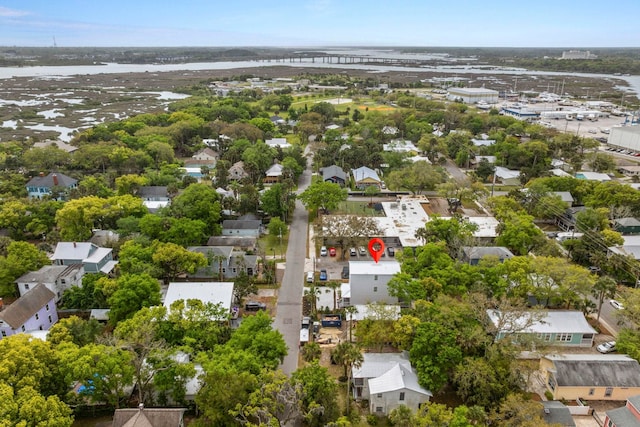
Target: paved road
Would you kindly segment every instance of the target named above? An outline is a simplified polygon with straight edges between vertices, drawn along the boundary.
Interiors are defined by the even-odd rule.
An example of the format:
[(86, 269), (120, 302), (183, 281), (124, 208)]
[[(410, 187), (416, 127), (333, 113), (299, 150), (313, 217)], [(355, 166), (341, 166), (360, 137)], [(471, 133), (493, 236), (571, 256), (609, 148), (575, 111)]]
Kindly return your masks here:
[[(292, 219), (286, 257), (286, 266), (279, 293), (274, 326), (281, 332), (288, 347), (288, 353), (283, 362), (281, 368), (285, 374), (290, 375), (298, 368), (299, 340), (299, 333), (301, 324), (305, 258), (307, 253), (308, 219), (308, 213), (300, 201), (297, 201)], [(309, 166), (311, 160), (309, 160), (307, 168), (299, 180), (299, 193), (307, 188), (311, 180), (311, 170)]]

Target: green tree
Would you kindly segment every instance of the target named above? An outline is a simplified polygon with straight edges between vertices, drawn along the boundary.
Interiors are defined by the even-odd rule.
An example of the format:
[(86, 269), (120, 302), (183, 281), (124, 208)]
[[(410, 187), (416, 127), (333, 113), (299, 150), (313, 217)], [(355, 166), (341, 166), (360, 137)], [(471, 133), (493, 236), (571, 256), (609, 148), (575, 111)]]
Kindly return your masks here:
[(531, 251), (542, 246), (545, 241), (545, 237), (542, 231), (534, 224), (532, 215), (520, 214), (515, 213), (500, 219), (501, 223), (499, 229), (500, 234), (496, 240), (496, 245), (505, 246), (517, 255), (526, 255)]
[(441, 168), (435, 167), (423, 161), (417, 161), (399, 170), (393, 171), (389, 174), (386, 181), (389, 188), (397, 190), (405, 189), (409, 191), (413, 194), (420, 194), (424, 191), (430, 191), (435, 190), (436, 186), (445, 181), (445, 176)]
[[(333, 377), (329, 374), (328, 369), (319, 365), (317, 358), (308, 365), (300, 368), (293, 373), (292, 378), (292, 383), (301, 387), (302, 393), (302, 411), (306, 416), (306, 422), (311, 427), (317, 427), (324, 426), (329, 422), (335, 421), (340, 414), (338, 406), (337, 397), (338, 387)], [(315, 343), (308, 343), (304, 348)]]
[(304, 360), (309, 363), (315, 360), (319, 360), (321, 356), (322, 350), (320, 346), (317, 342), (310, 342), (306, 344), (301, 348), (301, 353)]
[(46, 265), (50, 265), (50, 261), (45, 253), (36, 248), (35, 246), (27, 242), (14, 241), (9, 244), (7, 248), (7, 255), (4, 257), (0, 256), (0, 293), (4, 296), (11, 296), (16, 294), (15, 280), (29, 271), (35, 271)]
[(61, 363), (69, 384), (73, 381), (79, 381), (84, 385), (84, 389), (79, 394), (93, 402), (107, 402), (110, 406), (118, 408), (127, 395), (124, 389), (133, 384), (135, 370), (131, 362), (131, 357), (128, 352), (109, 345), (99, 344), (89, 344), (82, 347), (67, 346), (63, 349), (58, 348), (61, 353)]
[(617, 285), (616, 281), (612, 278), (608, 276), (600, 276), (595, 282), (592, 289), (592, 294), (597, 300), (597, 317), (596, 321), (599, 322), (600, 317), (601, 313), (601, 309), (605, 298), (614, 298), (617, 290)]
[(161, 304), (160, 285), (157, 280), (146, 274), (128, 274), (120, 276), (117, 280), (117, 288), (109, 298), (108, 303), (110, 307), (109, 318), (109, 322), (114, 325), (123, 320), (130, 318), (139, 310), (144, 307), (149, 307)]
[(310, 210), (315, 211), (321, 208), (325, 211), (329, 210), (333, 210), (337, 208), (339, 204), (347, 199), (348, 194), (347, 190), (334, 183), (323, 181), (317, 181), (313, 183), (299, 195), (299, 198), (306, 208)]
[(173, 243), (159, 243), (154, 245), (155, 249), (151, 257), (152, 262), (160, 269), (164, 282), (168, 285), (170, 281), (182, 274), (188, 273), (192, 274), (196, 272), (198, 268), (204, 267), (208, 264), (204, 254), (189, 251), (182, 247)]
[(215, 190), (211, 186), (203, 184), (193, 184), (189, 186), (180, 194), (173, 199), (170, 209), (171, 215), (177, 218), (188, 218), (194, 220), (202, 220), (207, 226), (207, 232), (215, 234), (219, 234), (220, 230), (221, 206), (218, 195)]
[(74, 422), (71, 409), (56, 396), (51, 396), (45, 397), (32, 387), (26, 387), (16, 392), (9, 384), (0, 384), (0, 399), (2, 399), (2, 408), (0, 411), (0, 425), (5, 426), (12, 426), (37, 427), (41, 426), (70, 427)]
[(48, 342), (55, 346), (67, 342), (71, 342), (78, 346), (83, 346), (95, 342), (96, 338), (103, 332), (103, 326), (95, 319), (85, 320), (75, 316), (59, 319), (59, 321), (50, 328), (47, 337)]

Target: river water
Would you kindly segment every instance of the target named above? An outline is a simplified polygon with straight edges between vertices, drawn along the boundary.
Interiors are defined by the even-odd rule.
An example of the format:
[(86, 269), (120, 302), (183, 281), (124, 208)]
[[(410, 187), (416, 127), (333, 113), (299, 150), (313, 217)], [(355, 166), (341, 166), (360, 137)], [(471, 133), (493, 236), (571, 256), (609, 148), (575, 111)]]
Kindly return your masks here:
[[(614, 79), (626, 81), (633, 92), (640, 96), (640, 76), (624, 76), (604, 74), (559, 72), (545, 71), (534, 71), (518, 68), (493, 67), (476, 65), (464, 65), (409, 67), (379, 64), (344, 64), (313, 62), (308, 57), (296, 62), (280, 61), (237, 61), (170, 64), (126, 64), (110, 63), (94, 65), (72, 66), (0, 67), (0, 80), (15, 77), (51, 78), (68, 77), (78, 75), (113, 74), (136, 73), (144, 72), (155, 73), (180, 71), (226, 70), (244, 68), (257, 68), (275, 66), (285, 66), (297, 68), (313, 67), (318, 68), (349, 69), (365, 70), (377, 73), (388, 71), (405, 72), (423, 72), (440, 73), (446, 76), (462, 74), (517, 75), (576, 76), (603, 79)], [(399, 53), (394, 56), (390, 54), (389, 57), (399, 57)]]

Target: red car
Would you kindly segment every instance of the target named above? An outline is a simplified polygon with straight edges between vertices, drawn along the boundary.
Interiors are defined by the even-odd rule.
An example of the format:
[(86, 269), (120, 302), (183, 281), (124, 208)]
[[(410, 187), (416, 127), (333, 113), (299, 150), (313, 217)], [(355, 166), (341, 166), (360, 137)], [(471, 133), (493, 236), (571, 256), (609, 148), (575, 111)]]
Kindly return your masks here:
[(331, 247), (329, 250), (329, 254), (331, 257), (335, 257), (336, 255), (336, 251), (335, 247)]

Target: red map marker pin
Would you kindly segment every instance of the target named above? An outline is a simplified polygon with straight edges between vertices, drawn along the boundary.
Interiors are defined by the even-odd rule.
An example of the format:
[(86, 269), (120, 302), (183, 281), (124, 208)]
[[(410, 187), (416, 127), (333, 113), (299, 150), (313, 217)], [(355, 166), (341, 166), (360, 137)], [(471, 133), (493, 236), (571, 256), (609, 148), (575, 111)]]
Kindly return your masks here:
[(369, 251), (372, 257), (377, 264), (378, 262), (384, 252), (385, 248), (384, 242), (379, 238), (374, 238), (369, 241), (368, 246)]

